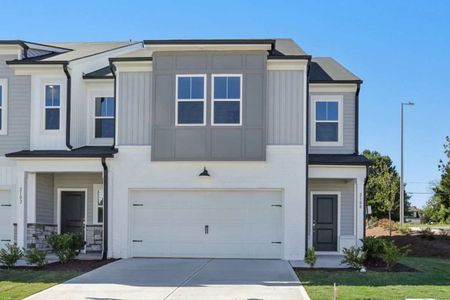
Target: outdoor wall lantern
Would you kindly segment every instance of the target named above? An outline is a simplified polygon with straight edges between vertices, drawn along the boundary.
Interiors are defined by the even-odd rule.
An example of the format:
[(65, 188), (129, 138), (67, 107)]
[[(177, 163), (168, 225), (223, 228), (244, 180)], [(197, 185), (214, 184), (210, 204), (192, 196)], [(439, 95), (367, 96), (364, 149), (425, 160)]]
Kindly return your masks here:
[(199, 175), (199, 177), (205, 178), (206, 177), (210, 177), (210, 175), (207, 169), (206, 168), (205, 166), (204, 169)]

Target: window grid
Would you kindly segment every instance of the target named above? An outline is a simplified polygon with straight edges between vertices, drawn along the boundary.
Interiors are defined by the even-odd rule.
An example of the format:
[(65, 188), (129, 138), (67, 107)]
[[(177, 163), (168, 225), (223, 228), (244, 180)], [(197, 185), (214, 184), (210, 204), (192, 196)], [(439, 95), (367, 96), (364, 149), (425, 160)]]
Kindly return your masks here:
[[(321, 146), (342, 146), (343, 140), (342, 142), (343, 129), (342, 118), (343, 100), (341, 96), (333, 96), (329, 95), (323, 96), (319, 96), (313, 97), (314, 116), (313, 137), (312, 145)], [(319, 123), (337, 124), (336, 127), (336, 140), (319, 140), (317, 137), (317, 128)], [(325, 110), (325, 119), (318, 119), (318, 108), (317, 110), (318, 103), (326, 103)], [(333, 116), (329, 116), (330, 112), (328, 103), (336, 103), (336, 115), (333, 120)]]
[[(114, 115), (114, 111), (115, 101), (113, 97), (95, 97), (94, 118), (94, 127), (95, 125), (94, 132), (95, 138), (111, 138), (114, 136), (110, 136), (106, 137), (101, 135), (97, 135), (98, 130), (97, 129), (97, 120), (113, 120), (115, 119)], [(101, 103), (100, 106), (100, 114), (97, 113), (97, 101), (101, 101), (104, 100), (105, 102), (105, 115), (104, 113), (103, 115)], [(111, 109), (110, 113), (108, 113), (109, 109), (110, 107)]]
[[(211, 113), (211, 124), (214, 126), (242, 126), (242, 96), (243, 92), (242, 83), (242, 74), (212, 74), (211, 91), (212, 98)], [(214, 114), (215, 112), (215, 102), (239, 102), (239, 123), (219, 123), (215, 122)], [(223, 77), (227, 78), (225, 92), (226, 90), (226, 98), (215, 98), (215, 79)], [(233, 78), (234, 77), (239, 77), (239, 98), (228, 98), (228, 91), (229, 93), (228, 86), (229, 78)]]
[[(176, 76), (176, 85), (175, 96), (176, 100), (175, 111), (175, 122), (176, 126), (206, 126), (206, 83), (207, 85), (206, 78), (206, 74), (180, 74)], [(178, 123), (179, 109), (179, 103), (199, 103), (201, 102), (203, 106), (203, 123)], [(192, 78), (203, 78), (203, 98), (192, 98)], [(179, 78), (190, 78), (190, 93), (189, 98), (179, 98)]]
[[(44, 102), (45, 120), (44, 129), (47, 130), (60, 130), (60, 122), (61, 114), (60, 116), (61, 108), (61, 86), (59, 85), (45, 85), (45, 91), (44, 95), (45, 97)], [(58, 121), (57, 126), (53, 128), (47, 122), (47, 113), (51, 111), (55, 111), (57, 110), (58, 112)], [(47, 93), (51, 90), (51, 94), (50, 103), (47, 102), (48, 98), (48, 94)]]

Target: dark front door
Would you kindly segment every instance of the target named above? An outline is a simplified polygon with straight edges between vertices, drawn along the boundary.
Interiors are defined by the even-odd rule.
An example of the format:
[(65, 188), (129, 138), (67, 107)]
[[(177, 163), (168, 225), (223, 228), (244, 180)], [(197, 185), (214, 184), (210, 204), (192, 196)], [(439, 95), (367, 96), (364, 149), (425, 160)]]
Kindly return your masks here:
[(316, 251), (337, 251), (337, 195), (313, 195), (313, 244)]
[(61, 233), (74, 233), (82, 235), (84, 239), (85, 207), (85, 192), (81, 191), (63, 191), (61, 194)]

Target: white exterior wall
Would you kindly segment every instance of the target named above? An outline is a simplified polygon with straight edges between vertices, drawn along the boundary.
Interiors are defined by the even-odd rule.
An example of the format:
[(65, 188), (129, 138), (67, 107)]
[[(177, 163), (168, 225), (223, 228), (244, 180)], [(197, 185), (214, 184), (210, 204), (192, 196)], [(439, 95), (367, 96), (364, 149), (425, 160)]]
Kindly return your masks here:
[[(117, 257), (130, 257), (129, 246), (129, 189), (264, 189), (277, 189), (282, 191), (283, 197), (283, 259), (304, 259), (305, 239), (305, 146), (267, 146), (267, 161), (263, 162), (150, 162), (151, 147), (127, 147), (120, 147), (119, 152), (114, 159), (108, 159), (108, 165), (110, 172), (109, 185), (110, 199), (109, 214), (111, 222), (109, 229), (109, 248), (108, 256)], [(210, 173), (210, 178), (202, 178), (198, 176), (202, 170), (205, 165)]]
[(10, 233), (11, 241), (13, 238), (13, 226), (12, 224), (17, 222), (17, 214), (16, 212), (17, 208), (16, 185), (17, 180), (16, 163), (9, 159), (0, 156), (0, 192), (4, 191), (8, 193), (10, 197), (9, 202), (11, 205), (10, 214), (11, 212), (11, 222)]

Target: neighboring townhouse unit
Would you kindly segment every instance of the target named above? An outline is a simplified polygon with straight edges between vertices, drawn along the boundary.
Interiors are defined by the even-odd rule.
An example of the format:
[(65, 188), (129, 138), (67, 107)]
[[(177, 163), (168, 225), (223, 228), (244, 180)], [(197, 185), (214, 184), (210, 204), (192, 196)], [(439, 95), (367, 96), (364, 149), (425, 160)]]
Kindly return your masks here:
[(62, 43), (40, 44), (21, 41), (0, 41), (0, 243), (17, 242), (20, 246), (48, 248), (45, 238), (53, 232), (74, 232), (82, 234), (87, 242), (85, 251), (102, 251), (107, 257), (187, 257), (304, 259), (306, 248), (313, 247), (320, 253), (340, 253), (342, 248), (359, 244), (364, 235), (364, 187), (369, 160), (358, 154), (358, 98), (361, 80), (331, 58), (314, 58), (307, 54), (291, 39), (240, 39), (236, 40), (148, 40), (137, 43)]

